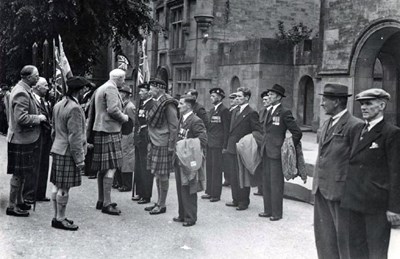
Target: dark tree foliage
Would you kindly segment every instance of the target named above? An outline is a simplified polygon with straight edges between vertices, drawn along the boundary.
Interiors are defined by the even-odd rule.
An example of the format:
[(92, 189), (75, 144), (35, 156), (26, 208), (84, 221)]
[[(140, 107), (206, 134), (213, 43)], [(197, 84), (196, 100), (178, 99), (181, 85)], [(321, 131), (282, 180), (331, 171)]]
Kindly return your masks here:
[[(0, 0), (0, 52), (1, 64), (0, 72), (6, 74), (7, 82), (15, 81), (22, 66), (32, 63), (32, 46), (35, 41), (39, 46), (37, 56), (41, 57), (42, 44), (46, 38), (52, 47), (52, 39), (61, 35), (65, 52), (70, 63), (74, 74), (88, 73), (95, 63), (100, 50), (109, 44), (118, 52), (121, 50), (121, 41), (125, 39), (131, 42), (141, 39), (144, 34), (156, 29), (156, 25), (150, 14), (149, 0), (13, 0)], [(5, 77), (0, 74), (0, 79)]]

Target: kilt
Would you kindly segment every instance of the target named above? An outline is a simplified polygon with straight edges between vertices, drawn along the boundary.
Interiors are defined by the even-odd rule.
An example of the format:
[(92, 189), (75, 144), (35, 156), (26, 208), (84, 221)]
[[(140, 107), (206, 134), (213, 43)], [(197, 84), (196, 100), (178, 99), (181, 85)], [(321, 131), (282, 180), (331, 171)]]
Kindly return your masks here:
[(65, 156), (53, 153), (52, 155), (53, 159), (51, 173), (50, 180), (53, 184), (59, 188), (70, 188), (76, 186), (81, 186), (81, 173), (76, 166), (75, 162), (71, 156)]
[(39, 141), (28, 144), (18, 144), (8, 143), (8, 159), (7, 174), (12, 174), (21, 177), (34, 173), (35, 167), (38, 163), (39, 145)]
[(173, 157), (173, 153), (169, 153), (168, 150), (168, 146), (156, 146), (151, 143), (150, 142), (148, 146), (147, 165), (147, 170), (150, 170), (152, 174), (153, 174), (157, 176), (169, 176), (169, 174), (174, 172)]
[(92, 171), (101, 171), (111, 169), (117, 169), (121, 168), (123, 155), (122, 156), (121, 137), (121, 133), (112, 133), (98, 132), (94, 132), (94, 144), (92, 166)]

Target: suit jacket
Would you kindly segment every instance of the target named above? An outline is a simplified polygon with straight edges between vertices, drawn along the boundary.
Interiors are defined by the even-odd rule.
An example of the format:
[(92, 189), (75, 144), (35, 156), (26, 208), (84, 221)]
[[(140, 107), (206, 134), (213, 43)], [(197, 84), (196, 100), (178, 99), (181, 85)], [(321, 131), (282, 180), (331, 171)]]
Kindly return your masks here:
[(317, 161), (315, 167), (313, 179), (313, 186), (312, 193), (315, 194), (319, 188), (323, 197), (329, 200), (338, 201), (343, 193), (346, 178), (348, 173), (349, 165), (349, 161), (352, 145), (358, 136), (357, 134), (359, 129), (363, 127), (363, 122), (346, 111), (335, 125), (331, 134), (327, 137), (327, 130), (330, 119), (323, 124), (319, 144)]
[(135, 144), (144, 143), (148, 143), (149, 139), (148, 138), (148, 132), (146, 116), (147, 113), (151, 108), (154, 103), (154, 99), (149, 99), (144, 105), (142, 100), (140, 103), (139, 108), (139, 110), (137, 116), (137, 131), (135, 140)]
[(14, 144), (28, 144), (33, 143), (39, 139), (40, 133), (40, 126), (39, 112), (32, 92), (31, 87), (21, 80), (17, 84), (12, 90), (10, 95), (9, 106), (9, 127), (7, 137), (7, 141)]
[(206, 128), (208, 128), (209, 121), (208, 118), (207, 113), (203, 105), (201, 105), (197, 101), (193, 107), (193, 113), (199, 117), (203, 122)]
[[(362, 140), (353, 143), (349, 164), (349, 170), (346, 182), (344, 194), (341, 200), (341, 206), (356, 211), (364, 213), (375, 213), (384, 212), (388, 210), (400, 214), (400, 128), (388, 123), (383, 120), (376, 125), (368, 132), (364, 136)], [(358, 132), (358, 138), (359, 138), (362, 128)]]
[(266, 118), (263, 126), (264, 128), (264, 135), (262, 143), (262, 154), (267, 155), (267, 157), (274, 159), (281, 159), (281, 148), (283, 144), (286, 134), (287, 129), (291, 132), (293, 140), (295, 146), (299, 143), (302, 136), (302, 133), (295, 120), (290, 110), (284, 108), (281, 103), (271, 115)]
[[(122, 111), (122, 100), (120, 96), (116, 85), (113, 81), (109, 80), (97, 89), (94, 94), (94, 108), (95, 112), (89, 112), (89, 116), (94, 115), (93, 129), (94, 131), (110, 133), (116, 133), (121, 131), (121, 127), (123, 123), (128, 121), (128, 117)], [(93, 120), (90, 117), (89, 120)]]
[(43, 122), (41, 122), (41, 128), (44, 132), (45, 130), (45, 134), (49, 134), (51, 133), (52, 117), (52, 108), (50, 102), (46, 101), (44, 98), (40, 97), (40, 102), (34, 95), (35, 104), (36, 102), (40, 114), (45, 115), (47, 121)]
[(204, 151), (207, 146), (207, 135), (205, 126), (203, 122), (198, 116), (193, 113), (188, 116), (184, 122), (182, 122), (183, 118), (182, 116), (179, 123), (178, 132), (178, 141), (185, 138), (199, 138), (200, 140), (201, 146)]
[(53, 127), (52, 136), (54, 140), (51, 151), (53, 153), (65, 156), (72, 156), (75, 163), (78, 164), (85, 160), (86, 148), (87, 144), (86, 139), (85, 115), (83, 110), (79, 104), (73, 99), (69, 97), (65, 97), (55, 105), (53, 116)]
[(215, 148), (221, 148), (221, 149), (227, 145), (227, 142), (229, 133), (230, 121), (229, 116), (230, 118), (230, 112), (221, 102), (216, 111), (214, 107), (209, 113), (209, 125), (207, 129), (208, 137), (208, 147)]
[(235, 116), (236, 112), (232, 112), (231, 119), (229, 135), (226, 147), (225, 148), (228, 153), (232, 154), (236, 154), (236, 143), (242, 138), (246, 135), (251, 133), (260, 134), (262, 133), (262, 128), (259, 122), (259, 114), (248, 105), (238, 116), (235, 120)]

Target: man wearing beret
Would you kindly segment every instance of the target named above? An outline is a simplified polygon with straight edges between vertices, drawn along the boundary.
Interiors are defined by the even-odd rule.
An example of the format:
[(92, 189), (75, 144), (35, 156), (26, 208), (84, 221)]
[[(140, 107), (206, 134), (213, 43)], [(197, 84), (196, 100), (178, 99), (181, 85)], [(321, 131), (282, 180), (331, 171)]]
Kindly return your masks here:
[(358, 94), (355, 99), (360, 102), (362, 115), (365, 122), (364, 128), (358, 130), (356, 140), (353, 144), (349, 162), (349, 168), (343, 196), (341, 200), (341, 206), (349, 211), (349, 226), (350, 254), (351, 258), (387, 258), (391, 228), (391, 224), (398, 224), (400, 219), (400, 129), (384, 120), (384, 112), (391, 95), (382, 89), (372, 88)]
[(149, 94), (150, 86), (147, 82), (142, 84), (138, 85), (139, 90), (140, 104), (139, 103), (138, 121), (139, 125), (136, 133), (137, 133), (135, 141), (135, 172), (136, 192), (137, 196), (135, 196), (134, 189), (132, 191), (132, 200), (136, 201), (140, 204), (145, 204), (150, 202), (152, 196), (153, 182), (154, 177), (150, 170), (147, 169), (147, 150), (149, 142), (148, 129), (146, 118), (147, 114), (151, 108), (153, 106), (154, 102), (151, 95)]
[(72, 221), (66, 218), (65, 213), (68, 201), (70, 188), (81, 185), (81, 173), (83, 172), (85, 164), (85, 156), (87, 148), (86, 135), (86, 122), (84, 112), (79, 103), (89, 84), (91, 83), (82, 77), (71, 77), (67, 82), (68, 89), (65, 97), (55, 105), (53, 116), (53, 127), (52, 136), (54, 140), (51, 150), (53, 159), (50, 180), (54, 185), (52, 192), (52, 199), (54, 210), (54, 215), (51, 225), (55, 228), (74, 231), (79, 228)]
[(269, 90), (268, 94), (272, 107), (267, 114), (263, 124), (264, 132), (264, 137), (261, 149), (263, 157), (264, 168), (263, 179), (263, 189), (264, 211), (259, 214), (260, 217), (269, 217), (271, 221), (281, 220), (282, 216), (283, 197), (284, 187), (284, 178), (282, 170), (281, 149), (288, 129), (292, 135), (293, 141), (295, 146), (299, 143), (302, 136), (302, 133), (295, 120), (290, 110), (284, 108), (281, 104), (282, 98), (285, 97), (285, 89), (281, 86), (276, 84)]
[(319, 141), (318, 156), (314, 171), (312, 192), (315, 196), (314, 213), (314, 229), (316, 246), (319, 258), (350, 258), (349, 251), (348, 229), (349, 227), (349, 214), (348, 210), (340, 207), (340, 199), (343, 193), (345, 181), (349, 168), (349, 159), (352, 145), (355, 140), (357, 131), (363, 124), (361, 120), (351, 115), (347, 110), (347, 103), (349, 95), (347, 86), (338, 84), (327, 84), (324, 88), (321, 105), (330, 118), (323, 123), (321, 134)]
[(207, 128), (209, 123), (206, 110), (203, 105), (202, 105), (197, 101), (198, 97), (198, 91), (195, 89), (191, 89), (186, 93), (195, 97), (196, 101), (195, 105), (193, 107), (193, 113), (199, 117), (204, 123)]
[(146, 211), (150, 211), (151, 216), (167, 212), (166, 211), (166, 202), (169, 186), (169, 175), (175, 171), (173, 162), (175, 154), (175, 147), (177, 139), (178, 128), (179, 124), (177, 107), (179, 102), (166, 93), (167, 89), (167, 85), (163, 80), (157, 79), (153, 79), (149, 81), (150, 89), (149, 93), (151, 94), (154, 99), (154, 103), (147, 115), (148, 132), (150, 140), (147, 163), (147, 167), (155, 177), (157, 186), (158, 196), (158, 202), (152, 206), (144, 208)]
[(224, 91), (220, 88), (214, 88), (209, 91), (211, 100), (214, 107), (210, 112), (209, 117), (209, 125), (207, 133), (208, 137), (207, 159), (206, 170), (207, 187), (205, 192), (206, 194), (202, 196), (202, 199), (210, 199), (210, 202), (216, 202), (220, 200), (222, 189), (222, 170), (223, 170), (221, 161), (223, 161), (222, 152), (223, 147), (226, 146), (229, 133), (229, 111), (222, 102), (225, 95)]

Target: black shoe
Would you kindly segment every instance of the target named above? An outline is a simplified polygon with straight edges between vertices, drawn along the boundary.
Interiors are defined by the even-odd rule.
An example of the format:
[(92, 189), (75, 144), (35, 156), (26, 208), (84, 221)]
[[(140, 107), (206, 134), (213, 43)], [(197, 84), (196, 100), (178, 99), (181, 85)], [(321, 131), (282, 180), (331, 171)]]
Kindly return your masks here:
[(19, 209), (24, 210), (26, 211), (31, 209), (31, 205), (30, 205), (23, 203), (22, 204), (18, 204), (16, 205)]
[(278, 217), (272, 216), (270, 217), (270, 221), (278, 221), (278, 220), (282, 219), (282, 217)]
[(90, 179), (96, 179), (97, 177), (97, 175), (91, 175), (87, 178)]
[(138, 201), (138, 204), (145, 204), (150, 203), (150, 199), (142, 198)]
[(166, 213), (166, 207), (162, 207), (161, 209), (161, 207), (157, 205), (157, 206), (153, 208), (154, 209), (150, 211), (150, 215), (156, 215), (164, 213)]
[(147, 211), (151, 211), (157, 206), (156, 202), (153, 206), (145, 207), (145, 209), (143, 210)]
[(103, 201), (97, 201), (96, 205), (96, 209), (99, 210), (101, 210), (103, 207)]
[(52, 227), (54, 228), (61, 229), (65, 230), (74, 231), (78, 230), (79, 227), (77, 225), (71, 224), (65, 219), (61, 221), (55, 220), (53, 218), (52, 223)]
[(135, 196), (130, 199), (133, 201), (138, 201), (142, 198), (139, 196)]
[(29, 204), (34, 204), (35, 202), (35, 201), (30, 199), (26, 199), (25, 198), (24, 203)]
[[(68, 222), (68, 223), (72, 225), (74, 222), (75, 221), (65, 218), (64, 220)], [(53, 227), (53, 222), (58, 220), (55, 218), (53, 218), (52, 221), (52, 225)]]
[(122, 186), (117, 189), (121, 192), (128, 192), (132, 190), (128, 187), (126, 186)]
[(265, 218), (270, 217), (271, 217), (271, 214), (265, 213), (266, 212), (262, 212), (257, 215), (260, 217), (267, 217)]
[(248, 209), (248, 206), (239, 206), (235, 209), (238, 211), (240, 211)]
[(210, 195), (206, 194), (204, 195), (203, 196), (202, 194), (201, 199), (209, 199), (212, 197)]
[(226, 206), (231, 207), (237, 207), (238, 205), (238, 204), (233, 202), (229, 202), (225, 204)]
[(263, 194), (259, 192), (255, 192), (254, 194), (253, 192), (253, 195), (258, 196), (263, 196)]
[(175, 222), (184, 222), (184, 219), (183, 219), (179, 217), (174, 217), (173, 220)]
[(216, 202), (220, 201), (220, 198), (218, 198), (212, 197), (214, 198), (210, 198), (210, 202)]
[(121, 211), (117, 208), (116, 203), (112, 203), (102, 208), (102, 213), (108, 214), (111, 215), (120, 215)]
[(6, 210), (6, 215), (20, 217), (27, 217), (29, 216), (29, 212), (28, 212), (24, 210), (19, 209), (18, 207), (12, 208), (8, 207)]
[(182, 225), (182, 226), (187, 227), (188, 227), (192, 226), (196, 224), (196, 222), (184, 222)]
[(120, 187), (118, 184), (114, 184), (113, 183), (112, 188), (117, 189)]
[(40, 202), (49, 202), (50, 200), (50, 198), (46, 197), (42, 197), (44, 198), (38, 198), (37, 201)]

